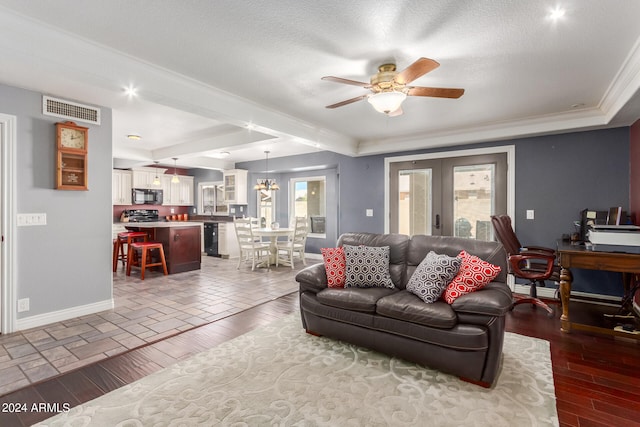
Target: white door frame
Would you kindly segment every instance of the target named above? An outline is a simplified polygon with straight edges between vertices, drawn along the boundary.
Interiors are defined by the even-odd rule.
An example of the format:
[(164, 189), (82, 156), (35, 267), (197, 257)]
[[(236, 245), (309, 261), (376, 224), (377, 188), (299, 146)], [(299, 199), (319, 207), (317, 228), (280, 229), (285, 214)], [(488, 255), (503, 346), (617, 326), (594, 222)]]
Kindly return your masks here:
[[(389, 214), (390, 210), (389, 191), (390, 180), (389, 175), (390, 167), (390, 163), (409, 161), (426, 160), (481, 155), (507, 153), (507, 214), (514, 219), (515, 209), (515, 145), (506, 145), (493, 147), (450, 151), (445, 152), (429, 153), (384, 158), (384, 186), (385, 190), (384, 199), (384, 232), (389, 233)], [(515, 220), (513, 224), (515, 230)]]
[(0, 333), (5, 334), (15, 332), (16, 318), (16, 285), (15, 274), (17, 270), (16, 265), (16, 247), (15, 236), (17, 236), (16, 227), (16, 157), (17, 135), (17, 117), (0, 113), (0, 199), (0, 231), (2, 238), (0, 245)]

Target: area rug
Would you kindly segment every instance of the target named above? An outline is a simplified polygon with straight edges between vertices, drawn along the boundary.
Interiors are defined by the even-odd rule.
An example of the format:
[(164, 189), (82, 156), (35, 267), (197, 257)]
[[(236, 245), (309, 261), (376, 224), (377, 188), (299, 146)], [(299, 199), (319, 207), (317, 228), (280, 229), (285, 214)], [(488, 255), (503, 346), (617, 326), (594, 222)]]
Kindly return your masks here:
[(294, 314), (246, 334), (56, 416), (38, 425), (43, 426), (209, 426), (217, 425), (250, 426), (274, 425), (291, 426), (531, 426), (558, 425), (549, 346), (547, 341), (507, 333), (500, 376), (493, 388), (487, 389), (462, 381), (455, 377), (395, 358), (330, 339), (308, 335), (302, 329), (299, 314)]

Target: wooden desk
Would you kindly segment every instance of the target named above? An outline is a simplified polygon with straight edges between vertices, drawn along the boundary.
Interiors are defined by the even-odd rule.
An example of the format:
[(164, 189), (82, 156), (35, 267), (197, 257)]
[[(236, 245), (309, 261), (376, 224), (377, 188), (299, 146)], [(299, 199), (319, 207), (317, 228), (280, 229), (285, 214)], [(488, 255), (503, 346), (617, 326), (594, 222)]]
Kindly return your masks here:
[[(613, 252), (605, 252), (589, 250), (583, 245), (575, 245), (565, 242), (558, 242), (558, 248), (557, 252), (561, 268), (560, 279), (560, 292), (562, 303), (561, 330), (568, 333), (573, 329), (595, 332), (640, 339), (640, 336), (616, 331), (612, 329), (570, 322), (569, 308), (572, 280), (571, 268), (612, 271), (626, 273), (640, 273), (640, 254), (633, 254)], [(629, 281), (625, 278), (624, 283), (626, 296), (629, 292)]]

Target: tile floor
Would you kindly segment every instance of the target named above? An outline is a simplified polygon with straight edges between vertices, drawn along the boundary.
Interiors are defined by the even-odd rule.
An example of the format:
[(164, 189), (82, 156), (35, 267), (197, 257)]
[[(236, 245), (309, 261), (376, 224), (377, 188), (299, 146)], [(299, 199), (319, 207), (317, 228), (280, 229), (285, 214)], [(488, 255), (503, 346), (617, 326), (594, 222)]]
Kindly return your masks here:
[(204, 256), (201, 270), (165, 276), (157, 272), (148, 272), (143, 282), (134, 271), (128, 278), (121, 267), (114, 275), (114, 309), (14, 333), (0, 336), (0, 395), (55, 376), (146, 344), (160, 340), (200, 325), (220, 319), (293, 292), (298, 288), (293, 276), (304, 266), (296, 261), (296, 268), (284, 267), (251, 271), (250, 266), (243, 266), (237, 271), (237, 261)]

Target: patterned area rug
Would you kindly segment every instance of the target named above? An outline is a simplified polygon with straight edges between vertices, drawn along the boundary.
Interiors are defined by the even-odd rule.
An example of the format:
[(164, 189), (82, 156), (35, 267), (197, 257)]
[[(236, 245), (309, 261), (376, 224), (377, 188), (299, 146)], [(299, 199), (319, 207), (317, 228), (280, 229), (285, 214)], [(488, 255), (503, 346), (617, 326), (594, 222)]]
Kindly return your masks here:
[(491, 390), (461, 381), (455, 377), (361, 348), (325, 338), (310, 336), (302, 330), (299, 315), (295, 314), (232, 340), (52, 418), (38, 425), (155, 426), (247, 425), (348, 426), (529, 426), (558, 425), (549, 346), (547, 341), (507, 333), (501, 374)]

